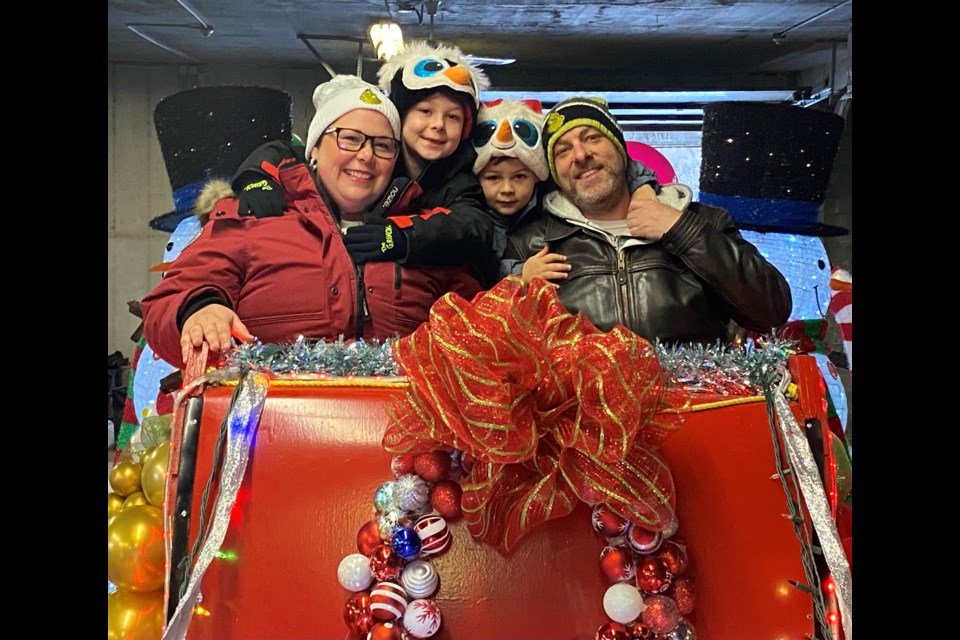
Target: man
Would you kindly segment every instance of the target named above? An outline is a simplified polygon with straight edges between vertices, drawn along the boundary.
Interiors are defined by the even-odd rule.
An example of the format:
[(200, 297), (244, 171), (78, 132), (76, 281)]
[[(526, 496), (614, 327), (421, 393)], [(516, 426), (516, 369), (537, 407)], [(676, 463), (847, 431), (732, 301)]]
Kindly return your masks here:
[(729, 341), (738, 327), (766, 334), (787, 320), (792, 304), (789, 285), (781, 273), (743, 239), (726, 210), (691, 201), (691, 190), (682, 184), (662, 186), (656, 199), (631, 202), (626, 173), (627, 155), (623, 132), (603, 100), (589, 97), (572, 97), (558, 103), (547, 116), (543, 131), (548, 167), (559, 189), (545, 196), (543, 216), (509, 235), (506, 258), (525, 260), (545, 247), (568, 262), (570, 269), (559, 281), (558, 297), (570, 313), (581, 312), (604, 332), (620, 324), (648, 340), (672, 343)]

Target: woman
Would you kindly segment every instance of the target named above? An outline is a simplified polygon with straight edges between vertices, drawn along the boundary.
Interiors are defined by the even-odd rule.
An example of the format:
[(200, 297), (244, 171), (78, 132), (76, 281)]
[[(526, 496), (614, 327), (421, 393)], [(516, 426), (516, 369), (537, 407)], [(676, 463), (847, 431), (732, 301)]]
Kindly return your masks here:
[(400, 117), (393, 103), (376, 87), (354, 76), (338, 76), (316, 88), (313, 98), (317, 110), (310, 126), (305, 149), (310, 164), (300, 155), (276, 167), (273, 177), (285, 195), (286, 214), (272, 218), (242, 215), (227, 182), (207, 186), (230, 196), (217, 199), (211, 211), (197, 213), (207, 219), (201, 236), (179, 255), (158, 285), (143, 299), (144, 333), (160, 358), (181, 367), (192, 350), (206, 342), (214, 353), (231, 349), (233, 338), (246, 342), (256, 337), (263, 342), (291, 342), (300, 335), (313, 339), (382, 339), (410, 333), (427, 318), (430, 306), (449, 290), (471, 299), (480, 286), (462, 267), (406, 267), (393, 262), (371, 262), (355, 267), (344, 245), (342, 232), (373, 212), (385, 215), (405, 208), (417, 191), (408, 189), (400, 196), (388, 190), (400, 150)]

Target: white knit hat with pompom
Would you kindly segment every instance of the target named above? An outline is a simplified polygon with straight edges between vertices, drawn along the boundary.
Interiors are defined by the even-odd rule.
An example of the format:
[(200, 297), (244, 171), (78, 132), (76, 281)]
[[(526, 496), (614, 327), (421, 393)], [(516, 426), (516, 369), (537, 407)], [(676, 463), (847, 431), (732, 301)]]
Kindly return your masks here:
[(305, 147), (308, 158), (323, 132), (335, 121), (348, 112), (357, 109), (369, 109), (383, 114), (389, 121), (395, 138), (399, 140), (401, 136), (401, 126), (400, 117), (395, 105), (379, 88), (353, 75), (337, 75), (329, 81), (317, 86), (313, 94), (313, 101), (316, 111), (309, 128)]

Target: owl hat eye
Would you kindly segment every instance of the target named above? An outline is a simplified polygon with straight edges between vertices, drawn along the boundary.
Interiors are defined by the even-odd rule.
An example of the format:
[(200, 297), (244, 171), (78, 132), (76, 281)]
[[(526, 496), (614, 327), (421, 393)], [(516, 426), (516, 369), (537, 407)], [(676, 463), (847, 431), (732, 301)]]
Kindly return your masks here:
[(474, 164), (474, 173), (479, 174), (493, 157), (510, 157), (518, 159), (542, 181), (547, 179), (549, 171), (544, 151), (540, 132), (544, 122), (540, 101), (530, 100), (521, 101), (506, 99), (482, 103), (478, 115), (478, 123), (474, 130), (472, 143), (478, 156)]

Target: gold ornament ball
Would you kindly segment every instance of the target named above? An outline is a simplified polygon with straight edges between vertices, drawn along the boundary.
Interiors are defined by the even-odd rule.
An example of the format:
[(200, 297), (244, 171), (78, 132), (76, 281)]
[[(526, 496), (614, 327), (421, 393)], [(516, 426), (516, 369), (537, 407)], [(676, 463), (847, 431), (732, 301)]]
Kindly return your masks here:
[(143, 491), (138, 491), (132, 494), (131, 494), (124, 499), (123, 506), (124, 509), (135, 506), (150, 504), (146, 496)]
[(163, 589), (140, 593), (120, 588), (108, 595), (108, 640), (159, 640), (162, 636), (163, 614)]
[(123, 508), (125, 498), (116, 492), (108, 492), (108, 519), (117, 513)]
[(108, 521), (108, 579), (120, 588), (138, 592), (146, 592), (158, 589), (164, 585), (165, 573), (165, 556), (163, 518), (162, 511), (157, 507), (150, 505), (139, 505), (123, 509)]
[(170, 443), (168, 441), (149, 450), (141, 460), (143, 468), (141, 478), (142, 488), (148, 502), (154, 506), (161, 507), (165, 497), (167, 472), (170, 456)]
[(115, 492), (124, 497), (141, 490), (142, 465), (129, 461), (120, 461), (111, 470), (109, 476), (110, 486)]

